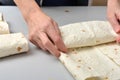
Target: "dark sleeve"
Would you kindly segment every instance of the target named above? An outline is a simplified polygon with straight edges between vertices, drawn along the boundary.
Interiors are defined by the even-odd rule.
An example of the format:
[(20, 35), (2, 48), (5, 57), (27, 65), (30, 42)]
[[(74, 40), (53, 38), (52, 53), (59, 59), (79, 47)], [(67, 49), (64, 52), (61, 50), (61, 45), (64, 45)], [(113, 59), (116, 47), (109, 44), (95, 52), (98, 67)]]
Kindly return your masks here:
[(77, 5), (80, 6), (88, 6), (88, 0), (77, 0)]
[(40, 6), (40, 0), (35, 0), (38, 5)]
[(10, 5), (14, 6), (15, 4), (13, 0), (0, 0), (0, 5)]

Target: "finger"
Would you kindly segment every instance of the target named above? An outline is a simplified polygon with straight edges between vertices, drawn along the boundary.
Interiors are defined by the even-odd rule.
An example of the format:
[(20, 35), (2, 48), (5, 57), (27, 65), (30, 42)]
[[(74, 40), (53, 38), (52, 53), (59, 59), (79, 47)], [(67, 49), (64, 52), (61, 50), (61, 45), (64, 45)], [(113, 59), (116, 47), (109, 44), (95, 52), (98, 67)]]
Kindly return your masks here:
[(38, 47), (39, 47), (39, 46), (34, 39), (36, 37), (32, 36), (29, 35), (29, 39), (31, 43), (32, 43)]
[(53, 42), (51, 42), (46, 34), (47, 33), (41, 32), (40, 31), (39, 35), (41, 39), (41, 41), (44, 46), (48, 51), (54, 55), (54, 56), (59, 57), (60, 55), (59, 51), (57, 49), (54, 44), (51, 43)]
[(118, 12), (117, 14), (116, 12), (116, 16), (119, 26), (120, 24), (120, 12)]
[(47, 34), (54, 43), (58, 49), (64, 52), (67, 52), (67, 49), (64, 44), (61, 37), (57, 32), (54, 27), (50, 27), (47, 31)]
[(61, 33), (59, 29), (58, 24), (55, 22), (53, 22), (55, 30), (56, 30), (59, 35), (61, 35)]
[(35, 41), (31, 41), (35, 46), (39, 47), (39, 46)]
[(118, 22), (117, 17), (114, 15), (112, 15), (109, 19), (110, 22), (112, 26), (116, 33), (119, 33), (120, 31), (120, 26)]
[[(62, 51), (67, 52), (67, 48), (65, 47), (65, 45), (61, 45), (64, 44), (63, 40), (62, 39), (61, 33), (57, 23), (56, 22), (54, 22), (55, 29), (60, 37), (61, 39), (61, 43), (60, 43), (58, 45), (56, 44), (62, 50), (61, 47), (63, 47), (64, 48), (65, 47), (66, 49)], [(64, 47), (63, 46), (64, 46)]]
[(46, 51), (46, 49), (43, 45), (39, 37), (36, 37), (35, 40), (39, 47), (45, 51)]

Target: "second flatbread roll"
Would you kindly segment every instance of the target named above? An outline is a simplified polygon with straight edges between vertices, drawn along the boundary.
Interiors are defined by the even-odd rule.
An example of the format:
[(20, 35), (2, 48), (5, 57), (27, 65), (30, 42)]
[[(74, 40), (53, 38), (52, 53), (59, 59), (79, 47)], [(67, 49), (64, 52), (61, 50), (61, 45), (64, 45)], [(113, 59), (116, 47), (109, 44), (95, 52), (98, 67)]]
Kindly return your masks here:
[(8, 34), (0, 35), (0, 57), (3, 57), (15, 54), (25, 52), (27, 52), (29, 47), (28, 46), (28, 41), (27, 40), (22, 33), (14, 33), (12, 34)]

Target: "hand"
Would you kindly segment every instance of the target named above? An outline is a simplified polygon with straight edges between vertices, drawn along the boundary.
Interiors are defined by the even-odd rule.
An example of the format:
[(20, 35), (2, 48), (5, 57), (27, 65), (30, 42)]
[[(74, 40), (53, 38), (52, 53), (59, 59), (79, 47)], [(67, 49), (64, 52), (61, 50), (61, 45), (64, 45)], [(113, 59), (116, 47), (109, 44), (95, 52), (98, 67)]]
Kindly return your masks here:
[(59, 31), (57, 23), (49, 17), (42, 12), (38, 10), (39, 11), (37, 11), (33, 13), (27, 18), (27, 22), (29, 27), (29, 40), (34, 44), (44, 50), (47, 50), (54, 55), (58, 57), (60, 56), (60, 51), (66, 52), (67, 50), (61, 38), (60, 31)]
[[(120, 4), (119, 0), (108, 0), (107, 13), (108, 19), (111, 24), (112, 25), (115, 32), (119, 34), (120, 32)], [(118, 36), (116, 40), (118, 42), (120, 42), (120, 36)]]

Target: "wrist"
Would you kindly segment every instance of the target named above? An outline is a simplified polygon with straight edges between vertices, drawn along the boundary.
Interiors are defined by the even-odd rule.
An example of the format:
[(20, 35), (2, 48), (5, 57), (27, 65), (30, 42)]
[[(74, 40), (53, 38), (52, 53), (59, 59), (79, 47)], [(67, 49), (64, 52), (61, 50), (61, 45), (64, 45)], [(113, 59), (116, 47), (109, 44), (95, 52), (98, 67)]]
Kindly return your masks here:
[[(42, 12), (40, 8), (35, 1), (36, 0), (14, 0), (14, 1), (21, 11), (26, 21), (31, 17), (35, 15), (36, 15), (36, 13), (40, 12), (38, 13)], [(29, 5), (28, 6), (28, 4), (29, 4)]]
[(108, 2), (112, 2), (112, 3), (120, 1), (118, 0), (108, 0)]
[(26, 13), (24, 16), (24, 17), (26, 21), (27, 22), (28, 22), (37, 18), (37, 17), (41, 17), (39, 16), (43, 14), (43, 13), (41, 9), (39, 8), (33, 7), (35, 8), (30, 8)]

